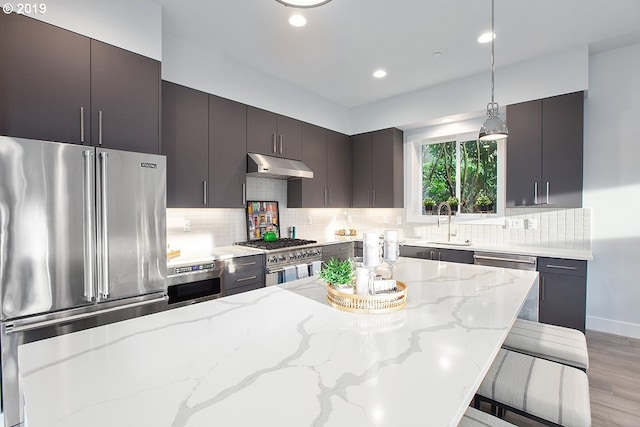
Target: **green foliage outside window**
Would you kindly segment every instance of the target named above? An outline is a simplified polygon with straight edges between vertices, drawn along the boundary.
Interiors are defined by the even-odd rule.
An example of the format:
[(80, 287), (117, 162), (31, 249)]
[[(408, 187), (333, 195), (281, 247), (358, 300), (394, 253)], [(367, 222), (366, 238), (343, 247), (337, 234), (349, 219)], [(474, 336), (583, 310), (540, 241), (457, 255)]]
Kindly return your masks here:
[[(423, 161), (422, 168), (422, 199), (432, 198), (438, 204), (456, 196), (459, 200), (459, 210), (463, 213), (477, 212), (478, 208), (475, 202), (478, 196), (484, 194), (492, 200), (497, 200), (497, 144), (494, 140), (488, 142), (473, 140), (458, 143), (454, 141), (432, 144), (426, 144), (422, 146)], [(460, 184), (460, 194), (456, 194), (457, 175), (459, 176)], [(457, 157), (459, 157), (460, 170), (457, 174), (456, 169)], [(495, 202), (489, 212), (496, 212)], [(427, 212), (423, 208), (423, 214)]]

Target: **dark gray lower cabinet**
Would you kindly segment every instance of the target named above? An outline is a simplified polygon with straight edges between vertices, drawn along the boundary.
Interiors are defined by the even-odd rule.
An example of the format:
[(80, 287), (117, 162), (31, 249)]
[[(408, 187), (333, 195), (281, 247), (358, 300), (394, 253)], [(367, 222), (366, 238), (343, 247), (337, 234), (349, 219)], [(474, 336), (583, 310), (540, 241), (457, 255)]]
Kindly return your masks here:
[(538, 257), (538, 270), (540, 275), (539, 298), (539, 322), (577, 329), (583, 332), (585, 331), (586, 303), (586, 273), (587, 261)]
[(400, 248), (400, 256), (416, 258), (452, 262), (468, 264), (474, 264), (473, 253), (475, 252), (463, 250), (413, 246), (401, 245)]
[(225, 269), (223, 275), (224, 295), (227, 296), (236, 294), (260, 288), (265, 287), (265, 256), (262, 254), (249, 256), (232, 258), (225, 261)]
[(326, 245), (322, 247), (322, 261), (324, 262), (328, 261), (332, 258), (343, 260), (349, 259), (354, 256), (354, 247), (352, 242), (345, 242), (343, 243), (339, 243)]

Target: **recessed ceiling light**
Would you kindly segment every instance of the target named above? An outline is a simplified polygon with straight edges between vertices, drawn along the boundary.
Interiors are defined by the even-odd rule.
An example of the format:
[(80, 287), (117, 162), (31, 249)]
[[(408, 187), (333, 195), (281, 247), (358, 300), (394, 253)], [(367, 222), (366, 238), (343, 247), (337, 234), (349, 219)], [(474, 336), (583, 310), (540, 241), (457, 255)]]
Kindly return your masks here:
[(297, 14), (290, 16), (289, 21), (290, 25), (294, 26), (295, 27), (301, 27), (305, 25), (306, 25), (307, 21), (305, 17), (301, 15)]
[(442, 52), (438, 51), (437, 51), (432, 54), (432, 57), (437, 58), (441, 57), (442, 56)]
[(386, 76), (387, 74), (387, 72), (385, 70), (381, 69), (374, 71), (373, 76), (376, 78), (382, 78)]
[(450, 117), (446, 117), (442, 119), (441, 118), (441, 123), (450, 123), (454, 121), (454, 119)]
[(278, 2), (286, 6), (301, 8), (311, 8), (315, 7), (320, 6), (327, 3), (332, 0), (275, 0)]
[(477, 40), (480, 43), (488, 43), (492, 41), (492, 33), (493, 35), (493, 39), (497, 38), (496, 37), (495, 33), (490, 32), (486, 32), (479, 36)]

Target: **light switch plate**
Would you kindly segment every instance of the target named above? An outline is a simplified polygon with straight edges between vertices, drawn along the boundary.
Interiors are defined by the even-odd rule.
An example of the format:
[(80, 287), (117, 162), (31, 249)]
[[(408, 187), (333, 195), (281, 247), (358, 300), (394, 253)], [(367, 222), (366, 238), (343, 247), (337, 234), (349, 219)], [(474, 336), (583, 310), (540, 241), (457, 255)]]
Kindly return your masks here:
[(185, 218), (184, 225), (184, 229), (183, 227), (184, 232), (190, 232), (190, 220), (186, 219)]
[(403, 223), (402, 219), (402, 215), (401, 217), (400, 215), (396, 217), (396, 223), (397, 225), (401, 225)]
[(521, 228), (521, 223), (520, 219), (510, 218), (506, 218), (505, 221), (505, 228), (510, 229), (517, 229)]
[(527, 219), (526, 222), (526, 228), (532, 230), (536, 230), (538, 227), (538, 223), (537, 219)]

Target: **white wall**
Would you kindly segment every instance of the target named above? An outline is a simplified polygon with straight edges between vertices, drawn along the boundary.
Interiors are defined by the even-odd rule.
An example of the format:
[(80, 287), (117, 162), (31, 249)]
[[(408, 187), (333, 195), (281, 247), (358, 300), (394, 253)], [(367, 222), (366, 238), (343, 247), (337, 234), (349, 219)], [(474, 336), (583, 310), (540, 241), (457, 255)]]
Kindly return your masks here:
[[(485, 114), (487, 104), (490, 100), (490, 74), (486, 72), (447, 83), (357, 107), (351, 110), (351, 134), (390, 127), (413, 128), (434, 124), (433, 120), (441, 117), (461, 115), (464, 119)], [(495, 82), (495, 99), (501, 106), (575, 91), (586, 90), (588, 86), (588, 47), (582, 46), (563, 52), (530, 61), (496, 69)]]
[(640, 338), (640, 281), (638, 277), (638, 263), (640, 259), (640, 223), (637, 218), (640, 210), (640, 44), (629, 46), (593, 55), (590, 59), (589, 93), (585, 105), (584, 186), (584, 205), (592, 208), (592, 249), (594, 258), (588, 269), (587, 328)]
[(349, 115), (348, 109), (326, 99), (299, 88), (275, 77), (258, 72), (221, 55), (166, 32), (163, 36), (163, 57), (162, 78), (166, 80), (284, 115), (348, 134), (350, 130)]
[(153, 0), (105, 0), (55, 0), (48, 2), (44, 2), (48, 8), (44, 14), (33, 14), (29, 16), (69, 30), (142, 55), (158, 60), (162, 60), (162, 31), (161, 6)]

